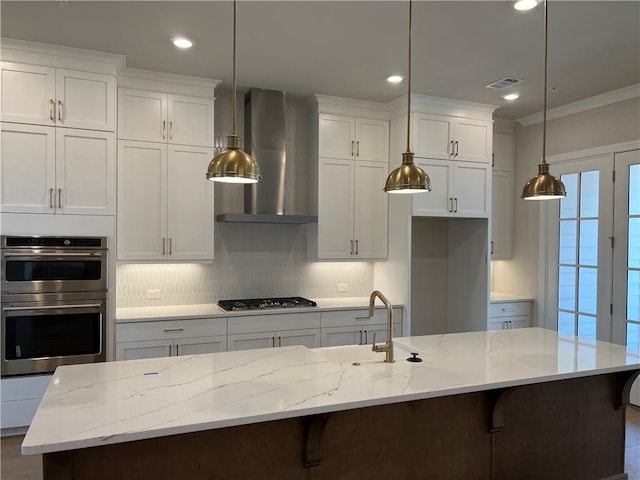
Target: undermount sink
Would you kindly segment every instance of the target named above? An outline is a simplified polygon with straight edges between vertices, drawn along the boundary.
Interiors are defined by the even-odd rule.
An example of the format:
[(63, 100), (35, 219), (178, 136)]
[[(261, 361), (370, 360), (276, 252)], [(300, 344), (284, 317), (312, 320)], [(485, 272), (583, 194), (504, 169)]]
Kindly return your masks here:
[[(328, 361), (338, 363), (359, 363), (354, 366), (360, 366), (379, 363), (384, 365), (385, 355), (377, 352), (372, 351), (371, 345), (348, 345), (350, 346), (327, 347), (315, 349), (314, 351)], [(394, 343), (394, 353), (396, 362), (406, 362), (407, 358), (411, 357), (411, 352), (402, 345)]]

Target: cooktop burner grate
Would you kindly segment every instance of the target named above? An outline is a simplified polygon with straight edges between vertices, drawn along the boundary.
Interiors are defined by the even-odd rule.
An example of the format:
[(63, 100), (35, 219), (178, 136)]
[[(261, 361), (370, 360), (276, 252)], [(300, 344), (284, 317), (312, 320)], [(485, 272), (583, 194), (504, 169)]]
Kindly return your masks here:
[(277, 297), (275, 298), (243, 299), (222, 300), (218, 301), (218, 305), (226, 311), (253, 310), (277, 308), (287, 308), (312, 307), (317, 306), (317, 302), (301, 297)]

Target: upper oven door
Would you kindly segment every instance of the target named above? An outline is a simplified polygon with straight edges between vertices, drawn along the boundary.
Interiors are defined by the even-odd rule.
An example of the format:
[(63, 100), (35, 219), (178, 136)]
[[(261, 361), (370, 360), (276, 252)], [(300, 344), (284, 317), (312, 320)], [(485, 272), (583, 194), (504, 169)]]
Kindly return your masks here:
[(2, 290), (4, 294), (23, 293), (63, 292), (74, 292), (106, 290), (107, 286), (107, 252), (103, 250), (80, 251), (6, 249), (2, 250), (1, 279)]

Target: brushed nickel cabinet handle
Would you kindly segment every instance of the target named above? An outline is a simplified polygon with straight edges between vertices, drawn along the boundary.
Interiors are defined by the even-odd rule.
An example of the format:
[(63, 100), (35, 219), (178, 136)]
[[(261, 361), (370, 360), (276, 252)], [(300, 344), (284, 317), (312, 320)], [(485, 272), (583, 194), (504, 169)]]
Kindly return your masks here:
[(166, 333), (182, 333), (184, 330), (184, 328), (166, 328), (168, 329), (163, 329), (163, 332)]
[(350, 241), (351, 247), (350, 254), (353, 255), (354, 253), (354, 241), (352, 240)]
[(169, 345), (168, 348), (169, 355), (167, 356), (172, 356), (172, 345)]
[(54, 208), (53, 199), (53, 188), (49, 188), (49, 208), (53, 209)]
[(165, 139), (166, 137), (166, 120), (162, 122), (162, 138)]
[(49, 116), (50, 120), (55, 121), (54, 114), (55, 103), (53, 99), (50, 99), (49, 102)]
[(357, 141), (356, 144), (356, 156), (359, 156), (359, 141)]
[(271, 337), (272, 343), (272, 348), (275, 348), (275, 337)]
[(351, 156), (355, 155), (354, 154), (354, 143), (355, 143), (352, 139), (351, 144)]
[(364, 330), (365, 337), (365, 341), (364, 343), (365, 345), (368, 344), (368, 331), (366, 330)]
[(62, 190), (60, 187), (58, 190), (58, 208), (61, 209), (62, 207), (62, 200), (61, 202), (62, 196)]
[(177, 344), (176, 347), (176, 356), (179, 356), (180, 355), (179, 348), (179, 344)]
[(170, 121), (169, 124), (169, 138), (172, 139), (173, 135), (173, 121)]
[(61, 121), (62, 121), (62, 101), (60, 100), (58, 100), (58, 120)]
[(447, 211), (452, 212), (453, 210), (453, 198), (451, 197), (449, 197), (449, 210)]
[(163, 236), (162, 238), (162, 255), (165, 255), (166, 253), (166, 240)]
[(359, 338), (358, 345), (362, 345), (363, 344), (362, 341), (362, 331), (360, 331), (362, 330), (358, 331), (359, 335)]
[(450, 151), (449, 155), (452, 156), (454, 156), (454, 141), (452, 140), (449, 142), (450, 146)]
[(455, 141), (455, 156), (457, 157), (459, 153), (459, 142), (457, 141)]
[(282, 337), (279, 336), (278, 339), (278, 346), (281, 347), (282, 345)]
[(493, 255), (494, 253), (494, 241), (491, 241), (491, 247), (490, 254)]
[(458, 209), (458, 201), (457, 197), (454, 198), (455, 202), (455, 207), (454, 212), (457, 213)]
[(355, 240), (355, 254), (358, 255), (359, 251), (359, 241), (357, 240)]
[(167, 239), (169, 240), (169, 255), (172, 255), (172, 238)]

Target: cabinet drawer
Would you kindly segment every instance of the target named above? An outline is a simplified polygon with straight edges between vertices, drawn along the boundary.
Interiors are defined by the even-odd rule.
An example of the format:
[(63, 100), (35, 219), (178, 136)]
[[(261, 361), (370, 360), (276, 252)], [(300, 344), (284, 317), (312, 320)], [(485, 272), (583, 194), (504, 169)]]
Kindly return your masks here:
[[(369, 317), (368, 309), (336, 311), (322, 312), (322, 327), (363, 326), (386, 324), (387, 320), (387, 312), (386, 308), (375, 308), (373, 317)], [(393, 308), (393, 319), (394, 323), (401, 323), (402, 319), (402, 313), (400, 308)]]
[(121, 324), (117, 325), (116, 342), (122, 342), (171, 339), (208, 336), (223, 335), (227, 335), (227, 317), (223, 318), (209, 318), (182, 320), (137, 322)]
[(527, 301), (522, 302), (513, 302), (495, 303), (491, 303), (489, 309), (489, 317), (492, 318), (505, 317), (522, 316), (526, 316), (530, 315), (531, 309), (531, 302)]
[(0, 416), (0, 428), (4, 429), (9, 428), (13, 428), (29, 426), (32, 421), (41, 400), (42, 399), (38, 398), (36, 399), (20, 400), (14, 401), (2, 402)]
[(272, 332), (282, 330), (313, 329), (320, 328), (320, 312), (315, 312), (311, 313), (271, 314), (230, 317), (228, 334), (235, 334), (259, 332)]
[(41, 399), (50, 382), (52, 375), (38, 375), (36, 376), (30, 376), (10, 378), (5, 378), (0, 381), (0, 397), (2, 402), (30, 399)]

